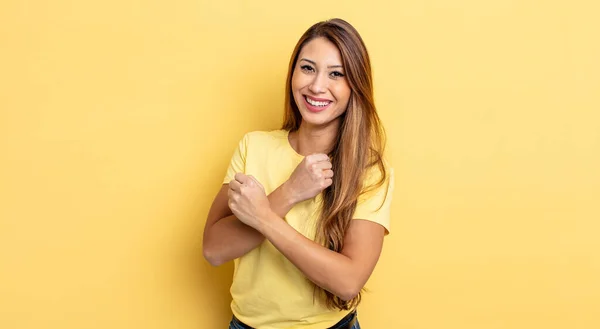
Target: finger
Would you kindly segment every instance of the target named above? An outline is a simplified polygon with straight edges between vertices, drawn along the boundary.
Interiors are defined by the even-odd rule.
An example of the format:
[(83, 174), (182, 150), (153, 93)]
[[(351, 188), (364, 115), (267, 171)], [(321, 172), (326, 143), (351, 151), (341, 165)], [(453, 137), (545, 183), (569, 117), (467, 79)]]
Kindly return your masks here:
[(241, 173), (236, 173), (235, 176), (235, 180), (242, 184), (246, 183), (248, 180), (248, 176), (245, 175)]
[(234, 212), (235, 210), (235, 205), (233, 201), (233, 200), (230, 199), (228, 202), (228, 206), (231, 211)]
[(241, 187), (241, 183), (236, 180), (231, 180), (229, 184), (229, 189), (235, 191), (239, 191)]
[(231, 191), (230, 189), (229, 201), (234, 203), (239, 201), (240, 197), (240, 192)]
[(309, 166), (310, 170), (318, 177), (322, 177), (323, 174), (325, 170), (328, 170), (332, 168), (332, 166), (330, 162), (322, 162), (318, 163), (315, 163)]
[(264, 188), (260, 182), (253, 176), (249, 176), (250, 178), (254, 183), (254, 184), (264, 190)]
[(319, 153), (315, 154), (312, 154), (308, 156), (307, 157), (307, 161), (312, 164), (312, 163), (316, 163), (325, 161), (329, 161), (329, 158), (327, 154)]
[(241, 192), (239, 191), (235, 191), (231, 189), (229, 189), (228, 192), (228, 198), (229, 202), (232, 202), (238, 200), (239, 196)]
[(328, 179), (325, 179), (324, 183), (323, 188), (326, 188), (332, 185), (332, 179), (330, 178), (326, 178)]
[(328, 161), (323, 161), (325, 162), (319, 162), (312, 165), (313, 169), (318, 169), (322, 170), (331, 169), (332, 167), (332, 163)]
[(332, 178), (334, 174), (333, 171), (334, 170), (327, 169), (329, 170), (324, 170), (323, 173), (323, 177), (328, 178)]

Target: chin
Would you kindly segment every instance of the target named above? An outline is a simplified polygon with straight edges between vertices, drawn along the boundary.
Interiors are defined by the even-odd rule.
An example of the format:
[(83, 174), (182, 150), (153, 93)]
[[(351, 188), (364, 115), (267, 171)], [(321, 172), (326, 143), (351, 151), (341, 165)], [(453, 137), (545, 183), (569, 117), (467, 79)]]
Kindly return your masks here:
[[(310, 112), (306, 111), (308, 112), (301, 112), (302, 119), (303, 123), (310, 125), (310, 126), (321, 127), (327, 126), (332, 123), (338, 120), (336, 119), (338, 118), (332, 119), (329, 116), (325, 117), (325, 113), (321, 113), (317, 114)], [(319, 116), (323, 116), (324, 117), (319, 117)]]

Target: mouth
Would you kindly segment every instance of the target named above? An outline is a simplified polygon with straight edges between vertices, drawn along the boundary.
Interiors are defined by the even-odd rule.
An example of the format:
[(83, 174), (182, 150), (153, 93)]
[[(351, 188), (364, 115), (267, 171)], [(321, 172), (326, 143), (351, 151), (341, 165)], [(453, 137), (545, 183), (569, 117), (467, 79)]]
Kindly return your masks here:
[(320, 112), (328, 108), (333, 102), (329, 100), (323, 99), (317, 99), (309, 97), (310, 96), (303, 95), (304, 102), (308, 110), (315, 113)]

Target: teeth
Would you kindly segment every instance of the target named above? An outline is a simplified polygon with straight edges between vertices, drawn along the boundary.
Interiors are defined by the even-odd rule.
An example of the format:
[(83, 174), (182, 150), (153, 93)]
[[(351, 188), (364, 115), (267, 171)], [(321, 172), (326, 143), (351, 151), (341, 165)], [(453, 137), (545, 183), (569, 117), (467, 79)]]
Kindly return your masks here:
[(315, 106), (325, 106), (329, 104), (331, 102), (324, 102), (314, 101), (307, 97), (306, 98), (307, 102), (312, 105)]

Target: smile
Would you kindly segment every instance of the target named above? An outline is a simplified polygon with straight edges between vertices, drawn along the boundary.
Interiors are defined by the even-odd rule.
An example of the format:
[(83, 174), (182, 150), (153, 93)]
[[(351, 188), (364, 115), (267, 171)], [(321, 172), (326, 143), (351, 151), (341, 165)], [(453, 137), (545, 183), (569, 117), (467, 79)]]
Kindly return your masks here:
[(329, 106), (332, 102), (333, 101), (325, 100), (320, 100), (322, 99), (316, 100), (311, 98), (307, 96), (302, 97), (304, 98), (305, 104), (308, 110), (312, 112), (320, 112), (329, 107)]

